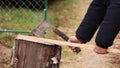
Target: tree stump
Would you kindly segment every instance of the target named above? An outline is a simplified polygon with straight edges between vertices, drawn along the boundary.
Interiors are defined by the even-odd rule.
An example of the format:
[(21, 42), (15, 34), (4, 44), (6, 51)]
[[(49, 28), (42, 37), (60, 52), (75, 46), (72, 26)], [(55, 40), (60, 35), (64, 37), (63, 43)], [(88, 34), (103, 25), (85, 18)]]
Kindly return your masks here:
[[(45, 42), (47, 43), (43, 43), (31, 41), (28, 41), (32, 39), (26, 39), (28, 40), (24, 39), (19, 39), (19, 37), (18, 37), (15, 42), (16, 47), (15, 52), (17, 59), (16, 68), (59, 68), (60, 65), (61, 53), (62, 48), (60, 46), (53, 44), (49, 43)], [(34, 40), (36, 40), (35, 38)]]

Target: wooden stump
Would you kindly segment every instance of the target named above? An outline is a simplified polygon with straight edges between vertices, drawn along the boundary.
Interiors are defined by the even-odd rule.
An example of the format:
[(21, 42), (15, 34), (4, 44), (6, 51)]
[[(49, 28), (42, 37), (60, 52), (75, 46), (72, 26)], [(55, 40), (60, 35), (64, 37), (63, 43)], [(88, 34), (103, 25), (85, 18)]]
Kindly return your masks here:
[(16, 43), (16, 47), (15, 51), (17, 59), (17, 64), (16, 68), (59, 68), (60, 65), (61, 53), (62, 48), (59, 46), (54, 44), (46, 43), (41, 43), (32, 41), (28, 41), (31, 39), (24, 40), (26, 39), (19, 39), (19, 37), (18, 37), (15, 42)]

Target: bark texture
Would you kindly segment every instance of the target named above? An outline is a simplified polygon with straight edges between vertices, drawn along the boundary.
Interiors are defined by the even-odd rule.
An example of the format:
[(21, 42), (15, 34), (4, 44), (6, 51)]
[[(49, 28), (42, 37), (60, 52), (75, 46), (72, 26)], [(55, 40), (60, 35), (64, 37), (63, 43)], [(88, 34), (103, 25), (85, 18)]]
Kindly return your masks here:
[(48, 43), (47, 44), (34, 42), (30, 41), (23, 40), (21, 39), (17, 39), (16, 42), (16, 51), (15, 49), (16, 53), (16, 55), (18, 62), (17, 60), (17, 64), (16, 68), (59, 68), (60, 65), (61, 53), (62, 48), (60, 46)]

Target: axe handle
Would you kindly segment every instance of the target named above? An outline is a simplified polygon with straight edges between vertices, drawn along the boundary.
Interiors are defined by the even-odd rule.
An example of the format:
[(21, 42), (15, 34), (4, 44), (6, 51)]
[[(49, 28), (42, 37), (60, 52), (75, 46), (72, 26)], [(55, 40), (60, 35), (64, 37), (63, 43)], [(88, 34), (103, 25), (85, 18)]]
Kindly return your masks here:
[(64, 33), (57, 29), (53, 29), (54, 32), (66, 41), (68, 41), (69, 37), (64, 34)]
[[(55, 28), (54, 30), (53, 28), (53, 32), (54, 32), (66, 41), (68, 41), (69, 37), (64, 34), (64, 33), (59, 30)], [(82, 50), (78, 47), (75, 47), (75, 52), (78, 53)]]

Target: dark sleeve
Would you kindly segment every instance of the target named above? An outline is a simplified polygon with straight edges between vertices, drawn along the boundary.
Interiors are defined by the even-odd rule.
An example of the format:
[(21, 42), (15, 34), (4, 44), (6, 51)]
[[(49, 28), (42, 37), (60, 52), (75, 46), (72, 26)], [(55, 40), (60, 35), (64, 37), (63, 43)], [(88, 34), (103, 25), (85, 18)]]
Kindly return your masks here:
[(81, 39), (83, 43), (85, 43), (91, 40), (92, 37), (96, 31), (100, 24), (103, 19), (104, 16), (106, 11), (106, 7), (103, 2), (103, 0), (93, 0), (93, 1), (90, 5), (85, 16), (83, 20), (79, 26), (76, 32), (76, 36), (80, 41)]
[(120, 13), (119, 15), (120, 11), (120, 0), (113, 0), (115, 1), (111, 2), (109, 7), (108, 8), (103, 21), (102, 22), (100, 26), (100, 28), (97, 35), (96, 40), (95, 40), (97, 45), (103, 48), (107, 48), (111, 46), (112, 45), (114, 40), (116, 36), (120, 30)]

